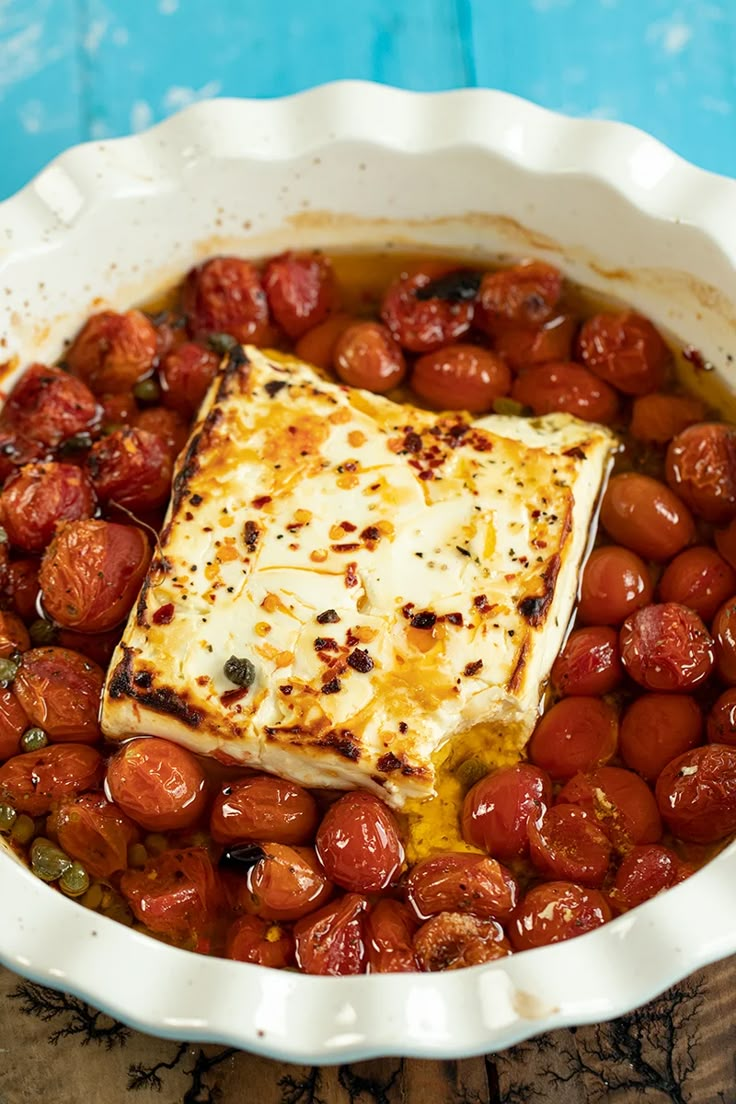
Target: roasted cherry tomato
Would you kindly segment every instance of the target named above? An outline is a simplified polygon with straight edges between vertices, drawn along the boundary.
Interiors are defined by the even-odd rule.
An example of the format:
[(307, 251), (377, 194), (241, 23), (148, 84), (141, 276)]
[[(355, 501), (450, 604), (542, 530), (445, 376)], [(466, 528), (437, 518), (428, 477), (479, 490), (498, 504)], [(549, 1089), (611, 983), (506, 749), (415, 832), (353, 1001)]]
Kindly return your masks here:
[(516, 371), (526, 367), (549, 362), (566, 362), (570, 360), (573, 339), (578, 324), (572, 315), (558, 315), (539, 327), (515, 326), (506, 326), (498, 329), (494, 336), (494, 350)]
[(707, 734), (709, 742), (726, 744), (736, 748), (736, 688), (731, 688), (721, 694), (711, 708), (707, 721)]
[(138, 382), (152, 373), (156, 364), (158, 352), (158, 339), (156, 331), (149, 319), (139, 311), (131, 310), (121, 314), (107, 310), (90, 317), (65, 354), (65, 361), (70, 371), (82, 380), (97, 395), (129, 391)]
[(137, 413), (134, 419), (135, 428), (149, 433), (156, 434), (164, 443), (174, 460), (186, 443), (189, 435), (189, 427), (183, 416), (170, 408), (154, 406)]
[(323, 322), (310, 329), (299, 338), (295, 346), (295, 354), (298, 358), (324, 370), (331, 368), (334, 363), (334, 355), (338, 340), (345, 331), (361, 321), (360, 319), (345, 313), (338, 313), (329, 317)]
[(620, 646), (623, 665), (630, 676), (648, 691), (677, 692), (689, 691), (707, 679), (713, 667), (714, 659), (714, 642), (701, 619), (694, 611), (676, 603), (664, 603), (645, 607), (627, 618), (620, 630)]
[(612, 538), (647, 560), (663, 561), (669, 559), (694, 540), (695, 532), (694, 521), (685, 504), (664, 484), (648, 476), (632, 472), (628, 472), (612, 477), (603, 498), (601, 509), (601, 523)]
[(632, 310), (616, 313), (604, 313), (593, 316), (584, 323), (578, 338), (578, 353), (583, 363), (599, 377), (628, 395), (643, 395), (659, 389), (664, 382), (671, 357), (668, 348), (651, 322)]
[(164, 441), (156, 434), (132, 427), (125, 427), (112, 433), (95, 444), (87, 457), (87, 468), (99, 499), (106, 504), (115, 504), (133, 511), (153, 509), (165, 503), (171, 491), (172, 457)]
[(632, 613), (651, 602), (653, 594), (653, 587), (649, 572), (643, 560), (635, 553), (621, 546), (610, 545), (594, 549), (583, 570), (580, 601), (577, 610), (578, 619), (588, 625), (619, 625)]
[(4, 432), (0, 428), (0, 485), (23, 466), (42, 458), (47, 454), (49, 448), (40, 442), (31, 440), (16, 433)]
[(0, 495), (0, 520), (12, 544), (26, 551), (41, 552), (51, 540), (57, 525), (63, 521), (74, 521), (91, 517), (95, 509), (95, 499), (91, 484), (83, 471), (77, 466), (64, 463), (48, 463), (27, 465), (7, 481)]
[(736, 832), (736, 748), (725, 745), (711, 743), (689, 751), (669, 763), (657, 779), (656, 794), (660, 812), (671, 832), (681, 839), (699, 844), (713, 843)]
[(217, 257), (189, 271), (182, 289), (182, 308), (186, 316), (189, 333), (193, 336), (205, 338), (213, 333), (226, 333), (242, 343), (261, 344), (268, 333), (268, 303), (258, 270), (250, 261), (234, 257)]
[(736, 428), (722, 423), (703, 423), (686, 428), (673, 439), (667, 451), (666, 464), (666, 481), (696, 515), (709, 522), (722, 523), (729, 521), (736, 513)]
[(71, 522), (62, 527), (43, 558), (39, 577), (45, 610), (62, 627), (88, 633), (100, 633), (112, 628), (126, 618), (135, 600), (146, 573), (151, 556), (149, 543), (143, 531), (136, 527), (95, 520)]
[(402, 381), (407, 370), (403, 354), (387, 327), (378, 322), (357, 322), (345, 329), (336, 341), (333, 359), (334, 368), (340, 380), (348, 385), (377, 393), (388, 392)]
[(61, 369), (35, 364), (26, 370), (13, 387), (0, 413), (0, 428), (54, 449), (69, 437), (94, 431), (98, 425), (101, 411), (95, 398), (85, 384)]
[(262, 857), (249, 868), (245, 877), (240, 879), (242, 885), (235, 898), (239, 906), (266, 919), (286, 921), (299, 919), (321, 907), (332, 894), (332, 887), (311, 848), (272, 844), (262, 844)]
[(67, 796), (98, 788), (102, 778), (104, 767), (103, 759), (95, 749), (83, 744), (69, 743), (62, 745), (52, 745), (37, 751), (26, 752), (8, 759), (0, 768), (0, 800), (9, 804), (18, 812), (35, 817), (50, 812), (54, 804)]
[(620, 753), (625, 765), (639, 774), (652, 785), (668, 762), (702, 742), (703, 718), (699, 707), (693, 698), (686, 695), (652, 693), (642, 695), (633, 701), (623, 716), (620, 735)]
[(495, 860), (481, 855), (453, 852), (447, 852), (420, 861), (410, 871), (406, 884), (407, 899), (421, 921), (437, 913), (446, 911), (469, 912), (480, 917), (504, 922), (515, 907), (518, 893), (516, 882), (507, 870)]
[(609, 626), (593, 626), (575, 630), (570, 635), (562, 651), (557, 658), (552, 668), (551, 675), (552, 684), (561, 696), (600, 696), (613, 692), (623, 679), (623, 669), (620, 659), (617, 632)]
[(205, 929), (214, 916), (220, 897), (216, 876), (207, 852), (204, 848), (196, 847), (178, 850), (169, 850), (150, 860), (140, 869), (129, 869), (121, 877), (120, 888), (138, 920), (151, 930), (166, 935), (194, 937)]
[(452, 970), (494, 961), (511, 953), (511, 947), (504, 935), (503, 928), (495, 921), (457, 912), (443, 912), (425, 922), (416, 934), (414, 941), (415, 951), (422, 970), (428, 972)]
[(264, 274), (263, 283), (272, 316), (289, 338), (296, 340), (312, 327), (324, 320), (336, 301), (337, 295), (333, 269), (329, 259), (317, 252), (309, 253), (298, 253), (290, 251), (273, 258), (267, 263)]
[(64, 799), (53, 817), (53, 827), (61, 847), (69, 856), (82, 862), (89, 874), (96, 878), (109, 879), (113, 874), (126, 869), (128, 862), (128, 848), (139, 839), (139, 831), (129, 818), (100, 792), (95, 792)]
[(611, 897), (615, 904), (625, 909), (634, 908), (663, 891), (682, 881), (694, 871), (670, 849), (660, 845), (646, 845), (632, 848), (624, 857), (617, 872)]
[[(163, 361), (160, 373), (164, 405), (189, 419), (198, 409), (208, 389), (218, 370), (220, 359), (217, 354), (193, 342), (185, 342), (170, 352)], [(161, 432), (153, 426), (146, 426), (156, 432)]]
[(615, 845), (624, 851), (634, 844), (658, 842), (663, 831), (654, 796), (642, 779), (631, 771), (616, 767), (604, 766), (593, 771), (578, 774), (565, 785), (558, 796), (558, 803), (578, 805), (594, 817)]
[(571, 414), (583, 420), (608, 424), (614, 421), (618, 412), (619, 400), (613, 388), (582, 366), (569, 362), (553, 362), (521, 369), (511, 388), (512, 398), (528, 407), (538, 416), (558, 411)]
[(296, 783), (266, 775), (255, 775), (228, 782), (214, 800), (211, 815), (210, 830), (214, 839), (219, 842), (257, 841), (293, 845), (307, 844), (313, 840), (319, 820), (317, 805), (311, 794)]
[(104, 673), (97, 664), (71, 650), (57, 647), (38, 647), (25, 652), (13, 683), (13, 688), (32, 725), (43, 728), (52, 742), (94, 743), (100, 738), (98, 716)]
[(712, 629), (714, 640), (716, 669), (720, 678), (729, 685), (736, 685), (736, 598), (732, 598), (723, 604), (716, 614), (712, 624)]
[(353, 892), (378, 892), (388, 887), (398, 877), (404, 858), (404, 852), (395, 818), (386, 805), (377, 797), (364, 791), (352, 791), (339, 798), (327, 811), (317, 832), (316, 850), (328, 877), (342, 887)]
[[(34, 558), (24, 558), (11, 561), (8, 565), (5, 573), (4, 588), (5, 595), (12, 608), (24, 621), (29, 622), (38, 617), (37, 603), (39, 595), (39, 561)], [(0, 550), (5, 547), (0, 544)]]
[(229, 959), (275, 968), (291, 967), (294, 963), (295, 947), (292, 933), (288, 928), (272, 921), (268, 921), (253, 915), (245, 915), (237, 918), (231, 925), (227, 933), (225, 954)]
[(463, 837), (470, 844), (488, 851), (493, 857), (506, 861), (523, 857), (528, 851), (528, 821), (538, 818), (551, 801), (551, 782), (545, 772), (528, 763), (520, 763), (488, 775), (476, 783), (466, 796), (463, 808), (462, 821)]
[(0, 611), (0, 657), (5, 658), (19, 652), (24, 652), (30, 648), (30, 637), (28, 631), (20, 618), (15, 614), (9, 611)]
[(484, 275), (480, 286), (476, 316), (476, 324), (491, 335), (508, 326), (539, 326), (551, 319), (562, 294), (562, 275), (559, 270), (544, 262), (531, 260)]
[(657, 393), (653, 393), (636, 398), (633, 403), (629, 432), (637, 440), (656, 445), (665, 445), (675, 436), (690, 425), (702, 421), (705, 415), (705, 407), (700, 401), (692, 397)]
[(599, 825), (584, 809), (571, 805), (558, 805), (545, 811), (537, 821), (532, 821), (529, 826), (530, 859), (537, 871), (548, 879), (571, 880), (586, 886), (600, 887), (606, 876), (612, 859), (612, 847), (611, 842)]
[(391, 899), (381, 899), (374, 905), (367, 917), (366, 930), (367, 973), (392, 973), (417, 971), (418, 966), (412, 943), (412, 938), (416, 925), (415, 917), (407, 905)]
[(565, 697), (545, 712), (537, 724), (529, 743), (528, 754), (531, 761), (544, 770), (556, 781), (566, 781), (578, 772), (593, 769), (609, 762), (616, 753), (618, 738), (618, 718), (616, 710), (606, 702), (596, 697)]
[(412, 388), (425, 402), (437, 409), (466, 410), (472, 413), (484, 413), (492, 407), (494, 400), (508, 394), (511, 386), (511, 375), (508, 366), (501, 357), (479, 346), (468, 344), (452, 344), (418, 358), (414, 366), (411, 381)]
[(520, 951), (563, 941), (583, 934), (603, 925), (611, 919), (611, 910), (605, 898), (595, 889), (585, 888), (566, 881), (554, 881), (541, 884), (531, 889), (521, 901), (512, 918), (508, 930), (511, 943), (515, 950)]
[(78, 652), (98, 665), (104, 668), (108, 666), (116, 647), (120, 640), (120, 626), (101, 633), (87, 633), (79, 631), (66, 629), (59, 629), (57, 643), (61, 647)]
[(158, 832), (192, 827), (201, 817), (206, 804), (205, 776), (202, 767), (194, 755), (181, 746), (156, 737), (144, 737), (126, 742), (108, 763), (107, 784), (112, 799), (135, 822), (150, 831)]
[(705, 546), (696, 546), (683, 551), (668, 565), (659, 583), (659, 595), (663, 602), (675, 602), (693, 609), (705, 622), (710, 622), (718, 609), (736, 590), (736, 571), (712, 548)]
[(432, 283), (435, 276), (426, 271), (412, 274), (404, 274), (388, 288), (381, 307), (381, 317), (395, 339), (403, 348), (415, 353), (426, 353), (458, 340), (469, 330), (474, 315), (474, 302), (467, 300), (444, 299), (436, 297), (421, 299), (416, 294)]
[(17, 697), (11, 689), (0, 689), (0, 761), (3, 761), (19, 753), (21, 748), (20, 741), (22, 735), (30, 727), (30, 722)]
[(119, 428), (123, 425), (132, 423), (139, 412), (135, 398), (132, 392), (125, 392), (103, 395), (100, 400), (102, 409), (102, 429), (106, 432)]
[(729, 564), (736, 571), (736, 518), (723, 529), (717, 529), (714, 535), (716, 547), (719, 553)]
[(329, 975), (335, 976), (360, 974), (364, 972), (366, 963), (365, 915), (368, 903), (364, 897), (350, 893), (325, 906), (317, 912), (297, 922), (294, 928), (297, 964), (308, 974)]

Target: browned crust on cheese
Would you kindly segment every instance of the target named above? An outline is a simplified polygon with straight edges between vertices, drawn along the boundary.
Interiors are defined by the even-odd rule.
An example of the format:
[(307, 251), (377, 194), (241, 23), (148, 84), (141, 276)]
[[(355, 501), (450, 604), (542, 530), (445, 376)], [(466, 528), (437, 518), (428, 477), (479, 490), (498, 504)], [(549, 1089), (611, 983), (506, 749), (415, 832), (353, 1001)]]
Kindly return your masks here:
[(156, 712), (171, 716), (188, 727), (195, 729), (199, 727), (203, 719), (202, 711), (191, 705), (183, 695), (178, 694), (169, 687), (159, 687), (153, 688), (141, 685), (142, 680), (133, 676), (134, 649), (122, 644), (123, 658), (113, 670), (108, 681), (107, 692), (112, 700), (127, 698), (135, 701), (140, 705)]

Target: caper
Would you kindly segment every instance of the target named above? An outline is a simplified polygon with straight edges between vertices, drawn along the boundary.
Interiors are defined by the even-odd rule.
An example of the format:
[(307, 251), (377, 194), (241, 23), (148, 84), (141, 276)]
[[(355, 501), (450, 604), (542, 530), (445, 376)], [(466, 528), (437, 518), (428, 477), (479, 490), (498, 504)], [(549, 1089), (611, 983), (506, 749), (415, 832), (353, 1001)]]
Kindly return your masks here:
[(5, 544), (9, 543), (9, 538), (6, 529), (2, 526), (0, 526), (0, 544)]
[(50, 840), (40, 837), (35, 839), (31, 849), (31, 868), (34, 874), (46, 882), (54, 882), (63, 876), (73, 864), (72, 860), (54, 844)]
[(61, 876), (59, 880), (59, 888), (67, 895), (73, 897), (78, 897), (85, 893), (89, 888), (90, 883), (88, 873), (81, 863), (74, 860)]
[(128, 866), (134, 868), (139, 868), (143, 866), (148, 859), (148, 852), (143, 844), (137, 843), (131, 845), (128, 850)]
[(28, 844), (34, 837), (36, 830), (36, 826), (34, 820), (26, 814), (21, 814), (16, 819), (11, 829), (11, 839), (16, 843), (23, 845)]
[(235, 338), (231, 335), (227, 333), (212, 333), (208, 335), (207, 341), (210, 347), (214, 352), (222, 356), (228, 353), (237, 343)]
[(146, 836), (144, 841), (146, 850), (150, 855), (155, 856), (159, 855), (167, 849), (167, 842), (166, 837), (158, 833), (151, 833)]
[(456, 777), (464, 789), (468, 789), (478, 781), (489, 773), (487, 765), (479, 758), (471, 756), (456, 767), (454, 772)]
[(32, 643), (37, 646), (44, 645), (51, 645), (55, 643), (58, 637), (58, 629), (52, 622), (42, 618), (33, 621), (29, 628), (29, 633)]
[(5, 834), (10, 832), (17, 818), (17, 814), (15, 810), (12, 806), (2, 803), (0, 806), (0, 833)]
[(115, 920), (128, 926), (132, 925), (134, 918), (132, 912), (123, 897), (107, 887), (103, 894), (101, 909), (102, 913), (109, 918)]
[(494, 400), (492, 409), (495, 414), (511, 416), (521, 416), (530, 413), (529, 408), (525, 407), (522, 403), (509, 397), (500, 396)]
[(19, 668), (19, 662), (9, 657), (4, 658), (0, 658), (0, 685), (6, 687), (10, 685), (15, 677)]
[(254, 665), (249, 659), (242, 657), (237, 657), (233, 655), (224, 663), (224, 673), (229, 680), (236, 685), (247, 689), (255, 682), (256, 672)]
[(91, 447), (92, 443), (92, 436), (87, 432), (80, 432), (69, 437), (61, 444), (58, 450), (60, 456), (63, 458), (74, 455)]
[(134, 398), (144, 403), (158, 403), (161, 397), (161, 388), (157, 381), (153, 378), (147, 378), (136, 383), (133, 389)]
[(49, 742), (46, 732), (41, 727), (31, 727), (25, 731), (20, 741), (22, 749), (27, 752), (39, 750), (47, 746)]
[(100, 883), (98, 882), (92, 884), (80, 899), (80, 903), (90, 909), (95, 910), (101, 905), (103, 894), (103, 889)]

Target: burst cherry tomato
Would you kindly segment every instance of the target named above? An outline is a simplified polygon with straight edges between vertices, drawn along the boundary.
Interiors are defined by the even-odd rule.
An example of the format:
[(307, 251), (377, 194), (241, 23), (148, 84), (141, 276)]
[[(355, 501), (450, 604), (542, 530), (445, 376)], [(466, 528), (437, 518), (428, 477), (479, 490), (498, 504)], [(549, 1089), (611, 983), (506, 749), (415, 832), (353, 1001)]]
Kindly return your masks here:
[(333, 366), (335, 349), (340, 336), (349, 328), (361, 320), (345, 313), (339, 313), (331, 316), (321, 323), (308, 330), (295, 344), (295, 354), (298, 358), (324, 370), (328, 370)]
[(25, 466), (13, 477), (7, 481), (0, 495), (0, 519), (12, 544), (27, 551), (41, 552), (51, 540), (58, 524), (63, 521), (74, 521), (91, 517), (95, 509), (95, 499), (91, 484), (83, 471), (75, 465), (52, 462)]
[(317, 912), (297, 922), (294, 928), (297, 964), (308, 974), (329, 975), (335, 976), (360, 974), (364, 972), (366, 963), (365, 913), (367, 908), (367, 902), (365, 898), (356, 894), (346, 894), (335, 902), (328, 904)]
[(90, 660), (68, 649), (56, 647), (38, 647), (25, 653), (13, 684), (13, 688), (32, 725), (43, 728), (52, 742), (95, 743), (100, 737), (98, 721), (99, 706), (104, 676), (102, 669)]
[(631, 310), (618, 313), (606, 313), (595, 315), (584, 323), (578, 339), (578, 350), (582, 362), (599, 377), (628, 395), (643, 395), (656, 390), (664, 383), (670, 359), (669, 350), (651, 322)]
[(189, 435), (189, 426), (182, 416), (174, 410), (165, 407), (151, 407), (135, 415), (134, 424), (136, 429), (157, 435), (164, 443), (174, 460), (186, 443)]
[(671, 558), (694, 539), (695, 529), (693, 518), (684, 503), (664, 484), (646, 475), (630, 472), (612, 477), (604, 496), (601, 508), (601, 523), (612, 538), (647, 560), (663, 561)]
[(491, 335), (508, 326), (539, 326), (551, 318), (559, 302), (562, 291), (562, 276), (558, 269), (542, 261), (527, 261), (484, 275), (479, 290), (476, 324)]
[(656, 795), (661, 815), (674, 835), (684, 840), (697, 843), (713, 843), (736, 832), (736, 748), (712, 743), (687, 752), (668, 764), (661, 773), (657, 782)]
[(707, 736), (709, 742), (725, 744), (736, 747), (736, 688), (731, 688), (721, 694), (711, 708), (707, 721)]
[(466, 913), (444, 912), (429, 919), (417, 932), (414, 941), (415, 950), (423, 971), (433, 972), (458, 969), (496, 960), (511, 953), (511, 947), (500, 924), (492, 920), (484, 920)]
[(385, 889), (396, 879), (404, 859), (404, 852), (395, 818), (385, 804), (373, 795), (363, 791), (353, 791), (342, 796), (328, 809), (317, 832), (316, 849), (328, 877), (342, 887), (354, 892), (375, 892)]
[(395, 339), (403, 348), (415, 353), (430, 352), (459, 339), (469, 330), (473, 318), (474, 306), (472, 300), (451, 301), (435, 297), (420, 300), (416, 293), (430, 284), (435, 277), (428, 272), (419, 272), (412, 275), (404, 274), (390, 286), (385, 295), (381, 309), (381, 317)]
[(169, 850), (150, 860), (140, 869), (129, 869), (121, 877), (120, 888), (138, 920), (152, 931), (167, 935), (192, 937), (201, 932), (213, 918), (219, 901), (219, 888), (209, 855), (205, 849), (197, 847), (178, 850)]
[(703, 718), (699, 707), (691, 696), (650, 693), (635, 699), (626, 711), (622, 720), (620, 738), (620, 754), (626, 766), (640, 774), (646, 781), (653, 784), (664, 767), (674, 758), (702, 742)]
[(516, 371), (526, 367), (549, 362), (565, 362), (570, 360), (573, 339), (577, 326), (575, 318), (570, 315), (558, 315), (539, 327), (521, 327), (511, 326), (500, 328), (494, 336), (494, 350)]
[(577, 610), (578, 620), (590, 625), (619, 625), (632, 613), (651, 602), (653, 594), (653, 587), (649, 572), (643, 560), (627, 548), (611, 545), (593, 550), (584, 568), (581, 584), (581, 595)]
[(266, 919), (284, 921), (295, 920), (314, 912), (330, 897), (333, 887), (325, 877), (313, 849), (302, 847), (296, 848), (278, 844), (264, 844), (263, 857), (248, 870), (245, 881), (249, 898), (247, 909)]
[(226, 957), (237, 961), (253, 963), (273, 968), (284, 968), (294, 965), (295, 946), (293, 936), (289, 929), (272, 921), (268, 921), (254, 915), (246, 915), (237, 918), (229, 928), (226, 940)]
[(67, 796), (98, 788), (102, 778), (104, 764), (101, 756), (95, 749), (83, 744), (69, 743), (62, 745), (53, 745), (38, 751), (27, 752), (8, 759), (0, 768), (0, 801), (9, 803), (17, 812), (36, 817), (50, 812), (54, 804)]
[(132, 427), (125, 427), (115, 431), (95, 444), (88, 455), (86, 463), (96, 492), (101, 501), (106, 504), (113, 503), (133, 511), (151, 509), (163, 504), (170, 494), (172, 474), (172, 457), (163, 440), (156, 434)]
[(690, 425), (702, 421), (705, 415), (705, 408), (699, 400), (690, 397), (656, 393), (635, 398), (632, 409), (632, 414), (629, 430), (632, 436), (638, 440), (658, 445), (665, 445), (675, 436)]
[(541, 884), (531, 889), (521, 901), (513, 916), (508, 929), (510, 940), (514, 950), (521, 951), (560, 942), (583, 934), (603, 925), (611, 919), (611, 910), (603, 895), (594, 889), (587, 889), (566, 881), (554, 881)]
[(72, 436), (93, 431), (99, 422), (100, 410), (95, 398), (82, 381), (57, 368), (34, 364), (26, 370), (13, 387), (0, 413), (0, 428), (53, 448)]
[(667, 451), (666, 464), (666, 481), (694, 513), (708, 522), (722, 523), (729, 521), (736, 513), (736, 429), (722, 423), (703, 423), (686, 428), (673, 439)]
[(192, 827), (201, 817), (206, 803), (205, 775), (197, 759), (183, 747), (155, 737), (146, 737), (127, 741), (108, 763), (107, 784), (112, 799), (135, 822), (150, 831), (158, 832)]
[(406, 884), (407, 899), (420, 920), (426, 920), (429, 916), (446, 911), (469, 912), (479, 917), (503, 922), (509, 916), (517, 901), (517, 885), (509, 872), (496, 861), (484, 856), (464, 853), (448, 852), (419, 861), (410, 872)]
[(620, 659), (617, 632), (607, 625), (578, 629), (571, 633), (562, 651), (557, 658), (552, 668), (551, 677), (552, 684), (561, 696), (601, 696), (615, 690), (623, 678), (623, 669)]
[(610, 866), (612, 855), (611, 842), (595, 820), (591, 818), (585, 810), (572, 805), (558, 805), (545, 811), (537, 821), (532, 821), (529, 826), (530, 854), (531, 862), (540, 874), (549, 879), (572, 880), (586, 886), (599, 887), (603, 882)]
[[(218, 370), (220, 359), (215, 353), (193, 342), (185, 342), (170, 352), (163, 361), (160, 373), (164, 405), (189, 419), (197, 410)], [(161, 432), (153, 426), (149, 426), (154, 432)]]
[[(8, 564), (4, 586), (4, 592), (13, 610), (25, 621), (30, 622), (38, 616), (37, 605), (39, 594), (39, 561), (34, 558), (24, 558), (18, 560), (14, 560)], [(0, 544), (0, 556), (2, 551), (5, 546)]]
[(54, 828), (61, 847), (69, 856), (82, 862), (89, 873), (95, 878), (108, 879), (114, 874), (127, 868), (128, 862), (128, 847), (139, 839), (139, 831), (128, 817), (101, 793), (87, 793), (76, 797), (64, 799), (54, 817)]
[(521, 369), (513, 384), (511, 392), (513, 398), (531, 409), (537, 415), (559, 412), (569, 413), (583, 420), (608, 424), (614, 421), (618, 412), (619, 400), (614, 390), (606, 383), (582, 366), (568, 362), (553, 362)]
[(683, 551), (668, 565), (659, 583), (659, 595), (664, 602), (675, 602), (693, 609), (704, 621), (709, 622), (723, 602), (736, 592), (736, 571), (713, 549), (707, 546), (697, 546)]
[(422, 356), (416, 361), (411, 378), (412, 389), (426, 402), (437, 409), (467, 410), (472, 413), (484, 413), (492, 407), (494, 400), (508, 394), (511, 386), (511, 375), (508, 366), (499, 356), (481, 347), (468, 344), (454, 344)]
[(146, 573), (150, 559), (150, 547), (144, 532), (136, 527), (95, 520), (70, 523), (64, 526), (50, 545), (43, 559), (39, 576), (45, 610), (58, 624), (66, 628), (89, 633), (100, 633), (112, 628), (126, 618), (135, 600)]
[(82, 380), (97, 395), (129, 391), (140, 380), (151, 374), (155, 366), (158, 353), (158, 338), (155, 328), (146, 316), (136, 309), (121, 314), (111, 311), (104, 311), (89, 318), (65, 354), (65, 361), (70, 371)]
[(0, 611), (0, 657), (5, 658), (19, 652), (24, 652), (30, 648), (30, 636), (21, 619), (14, 613), (7, 611)]
[(377, 393), (388, 392), (402, 381), (406, 372), (406, 363), (401, 349), (386, 326), (375, 322), (359, 322), (345, 329), (337, 339), (334, 349), (333, 363), (336, 373), (341, 381), (351, 386)]
[(596, 697), (566, 697), (545, 712), (532, 734), (528, 750), (530, 760), (544, 770), (556, 781), (565, 781), (580, 771), (589, 770), (609, 762), (616, 752), (618, 737), (618, 718), (616, 710), (606, 702)]
[(681, 692), (690, 690), (706, 680), (714, 665), (714, 643), (700, 617), (693, 611), (676, 603), (663, 603), (649, 606), (637, 611), (623, 623), (620, 634), (620, 646), (623, 665), (631, 677), (647, 690), (666, 692)]
[(545, 772), (528, 763), (520, 763), (490, 774), (475, 784), (465, 798), (462, 817), (463, 838), (470, 844), (488, 851), (493, 857), (506, 861), (522, 857), (528, 850), (528, 821), (537, 818), (551, 801), (551, 783)]
[(317, 805), (311, 794), (296, 783), (265, 775), (255, 775), (229, 782), (216, 797), (211, 811), (210, 830), (214, 839), (219, 842), (257, 841), (293, 845), (307, 844), (313, 840), (319, 820)]
[(212, 333), (226, 333), (243, 343), (261, 344), (268, 334), (268, 303), (258, 270), (251, 262), (235, 257), (217, 257), (189, 271), (182, 290), (182, 307), (187, 319), (187, 327), (192, 336), (205, 338)]
[(12, 689), (0, 689), (0, 761), (6, 760), (20, 752), (20, 738), (30, 725), (28, 718)]
[(325, 319), (336, 300), (336, 289), (334, 275), (330, 261), (320, 253), (303, 253), (287, 252), (270, 260), (265, 269), (263, 283), (272, 316), (290, 339), (296, 340), (311, 328)]
[(367, 917), (366, 928), (367, 973), (392, 973), (417, 971), (418, 967), (412, 943), (412, 937), (416, 924), (413, 914), (407, 906), (400, 902), (389, 899), (381, 899), (374, 905)]
[(682, 881), (694, 871), (686, 864), (670, 849), (660, 845), (647, 845), (632, 848), (623, 859), (616, 876), (611, 896), (615, 904), (627, 909), (634, 908), (663, 891)]
[(717, 673), (724, 682), (730, 685), (736, 685), (736, 597), (724, 603), (718, 611), (713, 621), (712, 626), (715, 648), (715, 657)]
[(594, 817), (615, 845), (621, 849), (628, 849), (631, 845), (658, 842), (662, 833), (662, 826), (654, 796), (643, 780), (631, 771), (616, 767), (605, 766), (593, 771), (576, 775), (564, 787), (558, 796), (558, 803), (578, 805)]

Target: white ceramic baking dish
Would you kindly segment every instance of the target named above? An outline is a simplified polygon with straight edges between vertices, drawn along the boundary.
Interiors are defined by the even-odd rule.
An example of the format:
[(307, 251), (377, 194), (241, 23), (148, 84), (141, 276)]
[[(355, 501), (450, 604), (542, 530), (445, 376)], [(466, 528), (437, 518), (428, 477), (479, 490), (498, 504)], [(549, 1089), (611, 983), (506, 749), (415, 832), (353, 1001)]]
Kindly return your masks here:
[[(0, 206), (0, 361), (17, 354), (22, 362), (58, 355), (63, 340), (100, 301), (124, 308), (174, 280), (197, 259), (225, 249), (255, 256), (290, 246), (423, 246), (488, 255), (533, 255), (549, 258), (581, 282), (634, 304), (736, 380), (736, 183), (698, 171), (646, 135), (616, 123), (567, 120), (505, 94), (479, 90), (423, 96), (362, 83), (342, 83), (275, 101), (221, 101), (198, 104), (141, 136), (75, 148), (48, 167), (23, 191)], [(682, 976), (736, 950), (736, 846), (732, 846), (695, 877), (605, 927), (568, 943), (512, 956), (493, 964), (448, 974), (319, 979), (204, 957), (167, 947), (80, 907), (44, 886), (6, 854), (0, 854), (0, 959), (13, 970), (72, 992), (145, 1031), (173, 1037), (224, 1042), (287, 1060), (329, 1063), (390, 1054), (442, 1058), (489, 1052), (550, 1028), (613, 1017), (649, 999)]]

